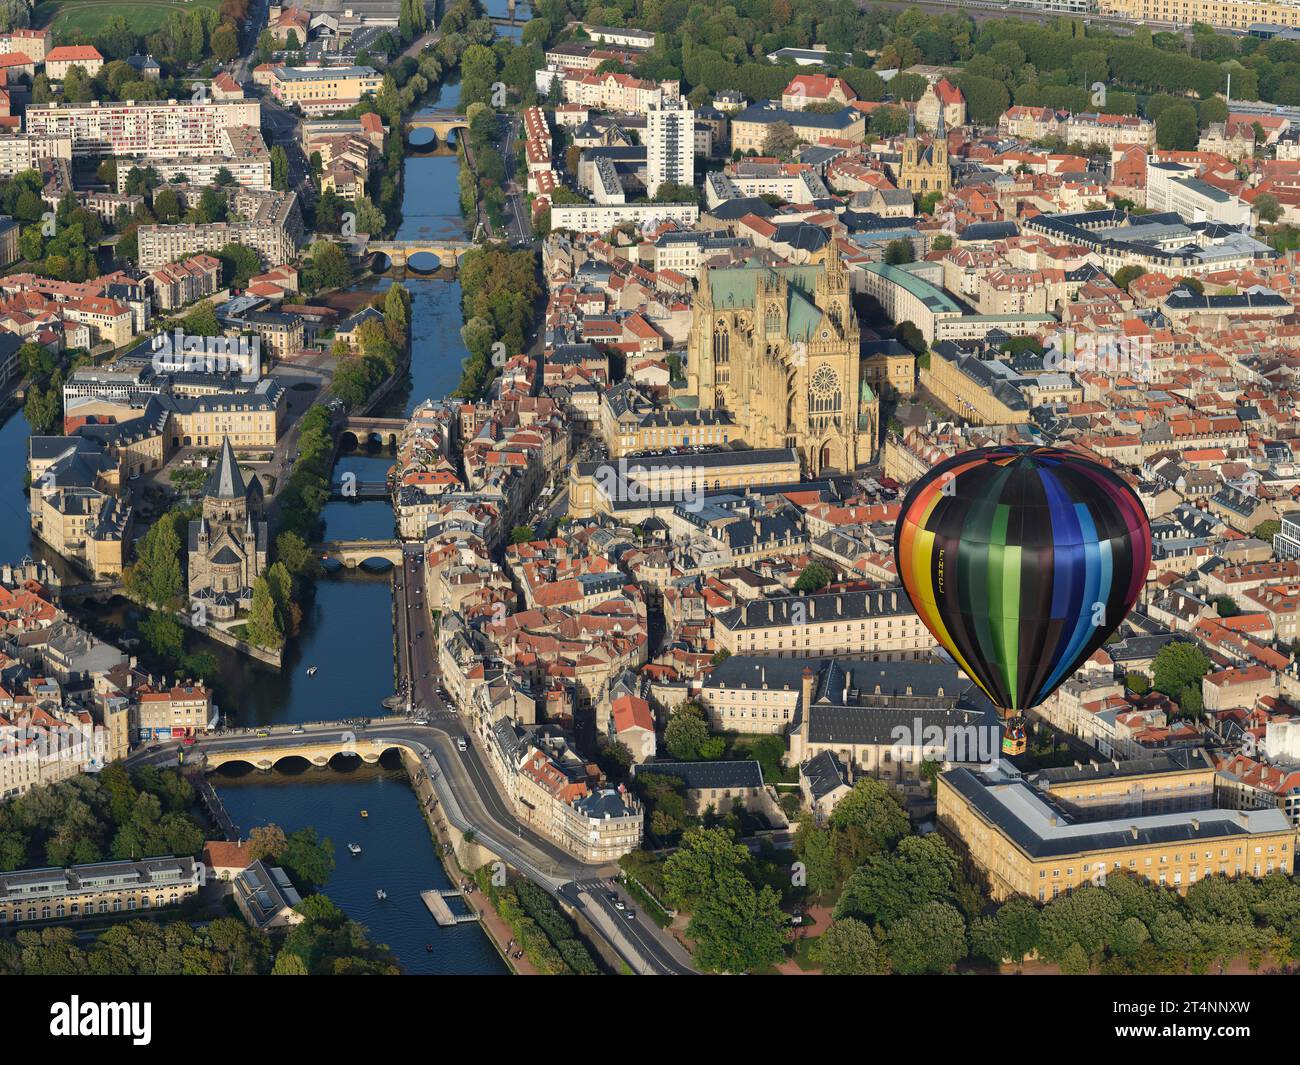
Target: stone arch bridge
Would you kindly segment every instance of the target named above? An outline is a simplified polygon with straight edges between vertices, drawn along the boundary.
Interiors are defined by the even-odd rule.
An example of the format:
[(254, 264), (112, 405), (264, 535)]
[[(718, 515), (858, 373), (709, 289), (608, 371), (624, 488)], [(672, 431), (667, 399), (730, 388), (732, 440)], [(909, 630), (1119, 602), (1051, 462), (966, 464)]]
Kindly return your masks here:
[(245, 763), (259, 770), (270, 771), (281, 761), (295, 758), (302, 759), (317, 767), (324, 767), (337, 758), (358, 758), (367, 764), (374, 764), (389, 750), (402, 750), (411, 747), (410, 741), (394, 737), (359, 735), (343, 732), (322, 736), (304, 737), (302, 743), (285, 743), (282, 736), (276, 742), (268, 738), (266, 745), (204, 751), (203, 763), (204, 770), (213, 770), (227, 764)]
[(441, 268), (455, 269), (462, 256), (475, 248), (474, 242), (445, 239), (412, 239), (403, 241), (369, 241), (366, 246), (367, 254), (382, 254), (388, 259), (391, 269), (405, 271), (410, 258), (418, 254), (427, 253), (436, 256)]
[(372, 560), (385, 560), (396, 566), (401, 566), (404, 546), (401, 541), (395, 539), (381, 540), (370, 540), (360, 539), (327, 541), (314, 546), (313, 550), (320, 558), (338, 562), (343, 566), (350, 569)]

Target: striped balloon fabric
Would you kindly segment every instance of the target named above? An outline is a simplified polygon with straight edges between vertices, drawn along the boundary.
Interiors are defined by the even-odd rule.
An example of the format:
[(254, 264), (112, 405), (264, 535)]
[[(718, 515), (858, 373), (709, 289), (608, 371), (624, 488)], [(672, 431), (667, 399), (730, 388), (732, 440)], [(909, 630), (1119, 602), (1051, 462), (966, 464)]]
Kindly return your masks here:
[(895, 557), (898, 574), (919, 616), (939, 642), (1003, 712), (1018, 712), (1037, 705), (1078, 669), (1118, 626), (1136, 601), (1149, 571), (1152, 544), (1149, 520), (1137, 495), (1116, 474), (1075, 452), (1050, 447), (1008, 446), (971, 450), (943, 462), (914, 484), (902, 506), (895, 534)]

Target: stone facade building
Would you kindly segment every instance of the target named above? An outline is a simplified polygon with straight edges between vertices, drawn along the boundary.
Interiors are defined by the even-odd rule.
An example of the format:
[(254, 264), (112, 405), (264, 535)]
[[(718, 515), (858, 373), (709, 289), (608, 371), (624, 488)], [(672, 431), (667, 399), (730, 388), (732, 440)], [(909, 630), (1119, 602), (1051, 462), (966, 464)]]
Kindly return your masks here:
[(254, 475), (246, 484), (229, 441), (226, 437), (216, 469), (205, 485), (201, 518), (189, 523), (188, 546), (188, 593), (191, 607), (202, 603), (208, 621), (233, 619), (240, 611), (251, 608), (254, 582), (267, 565), (267, 522), (259, 519), (264, 495), (260, 483)]
[(814, 475), (830, 469), (848, 471), (873, 459), (880, 403), (860, 371), (860, 329), (852, 305), (847, 272), (834, 245), (830, 245), (822, 265), (791, 267), (748, 266), (708, 270), (701, 286), (688, 343), (688, 383), (700, 409), (726, 409), (735, 419), (734, 436), (755, 448), (796, 448), (807, 473)]

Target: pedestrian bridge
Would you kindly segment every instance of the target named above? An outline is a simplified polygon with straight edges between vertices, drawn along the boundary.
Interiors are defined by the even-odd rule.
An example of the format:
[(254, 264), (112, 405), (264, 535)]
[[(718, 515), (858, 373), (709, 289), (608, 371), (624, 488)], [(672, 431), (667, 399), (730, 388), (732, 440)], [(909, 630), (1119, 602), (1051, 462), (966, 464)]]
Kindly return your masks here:
[(379, 736), (357, 735), (345, 732), (326, 736), (304, 738), (302, 743), (291, 742), (297, 737), (268, 739), (266, 745), (204, 751), (204, 770), (212, 770), (228, 764), (244, 763), (259, 770), (270, 771), (280, 762), (293, 758), (302, 759), (317, 767), (325, 767), (336, 759), (359, 759), (367, 764), (375, 764), (386, 751), (410, 748), (409, 741)]
[(370, 540), (360, 539), (327, 541), (314, 546), (313, 550), (321, 559), (335, 561), (347, 568), (353, 568), (372, 560), (385, 560), (398, 567), (402, 564), (403, 544), (398, 539), (378, 540)]

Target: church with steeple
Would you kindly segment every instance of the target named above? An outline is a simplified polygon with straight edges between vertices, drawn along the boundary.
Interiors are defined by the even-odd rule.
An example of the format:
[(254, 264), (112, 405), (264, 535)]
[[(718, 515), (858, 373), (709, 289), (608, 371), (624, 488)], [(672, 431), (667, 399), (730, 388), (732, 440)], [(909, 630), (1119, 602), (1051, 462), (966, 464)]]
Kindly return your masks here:
[(923, 145), (917, 135), (915, 114), (910, 114), (907, 134), (903, 147), (898, 181), (899, 187), (920, 196), (936, 192), (946, 195), (951, 189), (951, 175), (948, 152), (947, 126), (942, 107), (938, 111), (933, 138), (928, 145)]
[(207, 622), (230, 620), (251, 607), (254, 583), (267, 566), (268, 523), (262, 519), (263, 489), (255, 474), (245, 482), (228, 437), (223, 442), (218, 463), (204, 486), (201, 517), (188, 523), (188, 595), (192, 613), (200, 605)]

